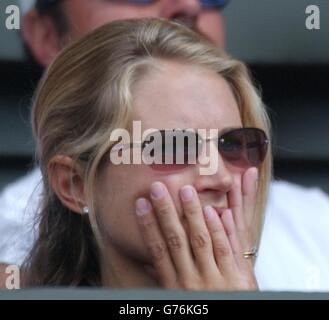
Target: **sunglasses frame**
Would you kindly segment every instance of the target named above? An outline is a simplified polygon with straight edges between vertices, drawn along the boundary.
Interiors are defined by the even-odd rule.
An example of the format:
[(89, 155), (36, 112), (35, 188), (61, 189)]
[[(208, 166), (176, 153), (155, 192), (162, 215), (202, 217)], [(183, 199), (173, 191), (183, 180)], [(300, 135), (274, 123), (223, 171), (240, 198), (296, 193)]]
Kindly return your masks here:
[[(190, 131), (196, 135), (198, 143), (202, 143), (201, 145), (201, 149), (203, 148), (205, 143), (214, 140), (218, 140), (217, 147), (218, 151), (222, 156), (225, 160), (225, 156), (222, 154), (226, 151), (220, 150), (220, 142), (223, 138), (223, 136), (233, 132), (240, 131), (253, 130), (260, 133), (265, 137), (263, 142), (265, 149), (264, 156), (262, 160), (261, 160), (259, 164), (262, 163), (266, 156), (269, 144), (269, 140), (266, 134), (262, 129), (251, 127), (246, 127), (242, 128), (238, 128), (225, 131), (221, 133), (214, 137), (207, 137), (203, 138), (197, 131)], [(158, 130), (151, 133), (142, 141), (133, 142), (129, 143), (118, 143), (113, 146), (109, 151), (109, 153), (118, 152), (122, 152), (123, 150), (130, 149), (136, 147), (141, 147), (143, 151), (147, 139), (154, 133), (158, 132), (166, 134), (166, 132), (173, 132), (177, 131), (184, 132), (188, 132), (188, 130), (180, 129), (174, 129), (170, 130), (162, 129), (163, 130)], [(184, 163), (184, 165), (194, 164), (196, 163)], [(197, 159), (199, 155), (197, 152), (196, 159)], [(162, 163), (162, 165), (166, 165), (166, 163)], [(167, 165), (173, 165), (172, 163)]]

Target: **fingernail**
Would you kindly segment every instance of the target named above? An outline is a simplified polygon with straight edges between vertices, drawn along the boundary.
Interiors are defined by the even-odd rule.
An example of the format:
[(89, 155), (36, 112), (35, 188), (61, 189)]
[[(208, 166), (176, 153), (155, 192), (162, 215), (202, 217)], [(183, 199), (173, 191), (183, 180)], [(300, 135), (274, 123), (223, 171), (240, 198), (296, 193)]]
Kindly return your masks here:
[(240, 187), (241, 183), (241, 176), (237, 175), (233, 177), (234, 184), (236, 187)]
[(186, 202), (187, 201), (191, 201), (193, 197), (193, 190), (191, 186), (185, 186), (181, 189), (180, 193), (181, 195), (181, 199)]
[(221, 219), (223, 221), (224, 225), (225, 225), (231, 228), (234, 227), (234, 222), (231, 209), (225, 209), (222, 214)]
[(254, 167), (251, 167), (253, 168), (248, 169), (243, 178), (243, 191), (249, 194), (251, 190), (257, 190), (258, 178), (258, 169)]
[(256, 191), (258, 187), (258, 169), (256, 168), (252, 168), (252, 176), (254, 180), (255, 187)]
[(212, 220), (215, 216), (215, 210), (210, 206), (206, 206), (204, 209), (204, 214), (207, 220)]
[(136, 214), (140, 216), (142, 216), (150, 212), (151, 211), (151, 207), (150, 202), (143, 198), (139, 198), (136, 202)]
[(151, 185), (151, 197), (153, 197), (155, 199), (159, 199), (163, 197), (165, 192), (163, 185), (159, 182), (156, 182)]
[(232, 213), (231, 209), (225, 209), (222, 213), (223, 217), (227, 215), (232, 215)]
[(250, 170), (252, 170), (252, 175), (256, 182), (258, 179), (258, 169), (255, 167), (254, 167)]

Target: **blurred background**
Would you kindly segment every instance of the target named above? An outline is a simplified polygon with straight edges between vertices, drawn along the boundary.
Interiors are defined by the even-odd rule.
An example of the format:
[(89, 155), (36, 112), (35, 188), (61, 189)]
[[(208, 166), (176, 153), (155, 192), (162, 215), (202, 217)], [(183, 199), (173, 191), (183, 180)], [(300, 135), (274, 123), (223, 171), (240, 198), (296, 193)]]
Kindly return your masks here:
[[(224, 11), (227, 33), (226, 40), (228, 53), (247, 62), (256, 82), (261, 89), (264, 101), (268, 107), (273, 126), (274, 152), (274, 175), (276, 179), (283, 179), (307, 186), (318, 186), (329, 194), (329, 0), (233, 0)], [(40, 70), (34, 65), (28, 62), (20, 37), (19, 31), (10, 31), (5, 28), (5, 7), (10, 4), (18, 4), (13, 0), (0, 0), (0, 189), (32, 168), (34, 147), (29, 120), (31, 97), (40, 76)], [(320, 10), (320, 30), (308, 30), (305, 25), (306, 15), (305, 10), (308, 5), (317, 5)]]

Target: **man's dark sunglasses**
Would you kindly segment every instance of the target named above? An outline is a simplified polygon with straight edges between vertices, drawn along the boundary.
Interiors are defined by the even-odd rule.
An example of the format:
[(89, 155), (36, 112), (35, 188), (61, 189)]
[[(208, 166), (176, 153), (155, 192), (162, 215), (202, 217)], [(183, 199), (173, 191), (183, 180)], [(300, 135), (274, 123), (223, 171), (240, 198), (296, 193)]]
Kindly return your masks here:
[[(61, 0), (37, 0), (36, 5), (37, 10), (42, 13), (49, 11), (52, 8), (57, 5), (58, 5)], [(231, 0), (200, 0), (201, 3), (203, 8), (209, 8), (207, 9), (216, 8), (221, 9)], [(153, 0), (123, 0), (122, 2), (128, 3), (139, 4), (149, 4), (155, 1)], [(116, 2), (121, 2), (118, 0), (116, 0)], [(112, 0), (107, 0), (110, 1)]]
[(215, 137), (209, 138), (203, 138), (194, 130), (183, 130), (179, 129), (169, 130), (157, 130), (151, 133), (141, 142), (135, 142), (126, 144), (122, 143), (118, 143), (111, 148), (110, 152), (123, 152), (123, 150), (138, 147), (142, 148), (143, 163), (151, 165), (152, 169), (159, 171), (176, 170), (182, 169), (192, 164), (196, 164), (206, 141), (215, 141), (219, 153), (226, 162), (233, 166), (244, 169), (252, 167), (258, 167), (264, 160), (267, 152), (269, 141), (264, 131), (257, 128), (238, 128), (219, 134)]

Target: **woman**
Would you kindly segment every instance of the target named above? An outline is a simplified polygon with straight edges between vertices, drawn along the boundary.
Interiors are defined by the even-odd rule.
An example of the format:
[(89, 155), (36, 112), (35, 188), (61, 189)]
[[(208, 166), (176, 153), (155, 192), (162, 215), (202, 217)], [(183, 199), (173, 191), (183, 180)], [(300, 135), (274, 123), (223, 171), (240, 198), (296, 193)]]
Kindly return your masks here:
[[(265, 110), (243, 64), (230, 58), (207, 41), (185, 27), (175, 23), (156, 19), (113, 22), (96, 30), (63, 51), (47, 71), (37, 90), (32, 114), (33, 128), (37, 143), (38, 158), (43, 175), (44, 193), (40, 211), (39, 237), (26, 263), (26, 285), (88, 285), (118, 287), (157, 287), (202, 290), (255, 290), (257, 286), (253, 271), (253, 260), (260, 236), (268, 182), (271, 174), (271, 155), (268, 149), (269, 126)], [(120, 128), (132, 134), (134, 121), (140, 121), (142, 132), (154, 128), (142, 141), (133, 139), (127, 143), (113, 141), (113, 133)], [(114, 164), (114, 158), (133, 154), (137, 150), (142, 151), (142, 163)], [(215, 159), (217, 167), (216, 173), (200, 174), (207, 156), (207, 149), (217, 146), (208, 159)], [(149, 154), (148, 161), (159, 150), (163, 152), (159, 164), (145, 161), (144, 153), (152, 144), (156, 147)], [(184, 141), (186, 135), (199, 143), (190, 145)], [(174, 162), (164, 163), (168, 156), (174, 156)], [(219, 134), (208, 136), (215, 128)], [(183, 162), (175, 161), (178, 156), (183, 156)]]

